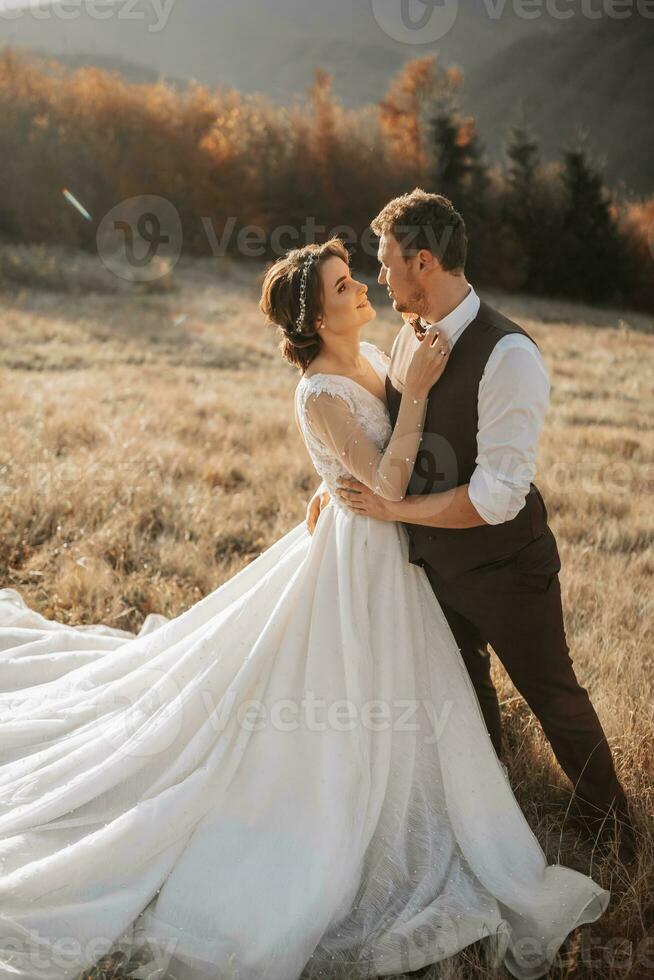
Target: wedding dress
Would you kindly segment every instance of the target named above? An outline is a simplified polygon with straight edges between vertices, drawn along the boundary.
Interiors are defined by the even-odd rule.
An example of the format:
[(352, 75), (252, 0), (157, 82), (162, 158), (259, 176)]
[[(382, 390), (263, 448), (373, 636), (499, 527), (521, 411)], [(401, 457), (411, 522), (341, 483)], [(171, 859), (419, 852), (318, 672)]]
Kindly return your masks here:
[[(227, 582), (173, 620), (150, 614), (137, 635), (102, 625), (70, 627), (31, 611), (15, 589), (0, 589), (0, 980), (70, 980), (110, 950), (148, 951), (135, 977), (187, 980), (294, 980), (301, 977), (370, 977), (402, 973), (451, 956), (478, 939), (520, 980), (543, 976), (569, 931), (602, 915), (610, 894), (580, 872), (546, 862), (490, 743), (472, 684), (423, 569), (408, 562), (407, 536), (401, 525), (355, 516), (332, 495), (311, 537), (303, 521)], [(298, 382), (295, 408), (314, 465), (331, 491), (340, 475), (356, 473), (394, 493), (407, 476), (425, 406), (410, 399), (393, 438), (385, 403), (350, 378), (316, 374)], [(366, 342), (360, 349), (383, 380), (386, 356)], [(406, 450), (398, 465), (389, 461), (392, 448)]]

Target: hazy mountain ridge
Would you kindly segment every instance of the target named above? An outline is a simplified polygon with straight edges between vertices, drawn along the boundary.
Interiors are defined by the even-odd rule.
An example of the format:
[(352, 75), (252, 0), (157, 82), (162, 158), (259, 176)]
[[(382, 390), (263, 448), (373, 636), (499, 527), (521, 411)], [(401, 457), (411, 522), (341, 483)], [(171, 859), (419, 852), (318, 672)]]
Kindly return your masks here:
[(650, 132), (654, 106), (654, 22), (634, 17), (627, 21), (575, 19), (561, 23), (545, 17), (527, 21), (516, 16), (507, 2), (499, 19), (489, 16), (490, 0), (473, 0), (461, 7), (454, 27), (438, 44), (408, 45), (394, 40), (383, 31), (373, 15), (372, 0), (337, 0), (313, 4), (306, 0), (277, 0), (273, 10), (260, 0), (191, 0), (173, 6), (166, 26), (161, 31), (149, 31), (156, 16), (146, 0), (140, 0), (133, 9), (146, 15), (142, 20), (114, 17), (99, 22), (81, 8), (76, 20), (38, 19), (28, 13), (19, 19), (0, 20), (0, 43), (30, 47), (74, 67), (84, 63), (119, 72), (131, 81), (154, 81), (161, 76), (177, 88), (193, 77), (203, 84), (231, 86), (245, 92), (264, 91), (272, 100), (283, 103), (304, 97), (318, 65), (333, 73), (335, 95), (350, 109), (376, 101), (384, 95), (389, 81), (407, 59), (438, 54), (444, 64), (458, 64), (464, 71), (463, 107), (476, 118), (490, 160), (500, 159), (508, 126), (523, 103), (547, 158), (556, 158), (579, 124), (587, 128), (598, 153), (607, 157), (607, 176), (614, 181), (622, 178), (637, 191), (645, 193), (654, 187), (654, 161)]
[(559, 158), (562, 148), (580, 126), (589, 132), (591, 144), (606, 161), (608, 177), (615, 182), (622, 179), (634, 190), (645, 193), (654, 187), (654, 140), (651, 135), (654, 115), (654, 21), (633, 21), (583, 23), (554, 37), (533, 37), (514, 44), (505, 52), (465, 78), (462, 102), (468, 112), (476, 116), (482, 138), (491, 158), (500, 157), (508, 125), (518, 116), (521, 104), (534, 132), (538, 137), (546, 158)]
[[(0, 21), (0, 43), (25, 46), (52, 54), (117, 57), (172, 76), (194, 78), (208, 85), (227, 84), (245, 91), (263, 90), (278, 102), (306, 89), (318, 64), (335, 73), (334, 92), (350, 107), (360, 106), (379, 96), (394, 72), (408, 59), (437, 53), (446, 64), (457, 64), (469, 71), (491, 58), (517, 38), (533, 33), (536, 28), (512, 15), (505, 15), (500, 22), (490, 21), (477, 4), (476, 9), (461, 7), (454, 27), (439, 44), (409, 45), (394, 40), (383, 31), (373, 14), (371, 0), (338, 0), (311, 4), (306, 0), (276, 0), (274, 10), (258, 0), (192, 0), (174, 6), (163, 30), (150, 31), (158, 20), (145, 0), (134, 6), (134, 14), (144, 14), (144, 19), (112, 17), (99, 22), (81, 8), (75, 20), (62, 20), (56, 16), (57, 4), (52, 4), (51, 17), (42, 21), (26, 12), (21, 18)], [(342, 71), (346, 58), (352, 63), (348, 72)]]

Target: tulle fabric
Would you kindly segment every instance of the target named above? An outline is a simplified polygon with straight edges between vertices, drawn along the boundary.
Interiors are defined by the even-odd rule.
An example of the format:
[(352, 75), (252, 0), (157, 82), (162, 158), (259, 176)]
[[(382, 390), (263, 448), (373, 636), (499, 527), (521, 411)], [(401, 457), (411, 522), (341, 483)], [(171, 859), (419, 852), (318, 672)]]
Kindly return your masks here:
[(492, 748), (472, 686), (446, 622), (422, 569), (409, 564), (405, 531), (398, 525), (355, 516), (333, 501), (322, 513), (313, 537), (301, 523), (222, 586), (175, 619), (150, 616), (138, 636), (104, 626), (66, 627), (29, 610), (16, 590), (0, 590), (0, 980), (69, 980), (109, 950), (147, 951), (137, 976), (151, 980), (284, 980), (392, 975), (445, 959), (480, 938), (518, 980), (542, 977), (569, 931), (601, 916), (610, 894), (584, 874), (545, 861)]
[(427, 405), (426, 399), (418, 399), (409, 394), (403, 394), (396, 424), (390, 439), (383, 449), (379, 449), (374, 439), (370, 437), (366, 428), (341, 392), (329, 390), (334, 385), (329, 375), (325, 387), (312, 379), (312, 389), (319, 391), (305, 400), (304, 413), (314, 438), (319, 440), (335, 458), (343, 461), (348, 473), (387, 500), (402, 500), (406, 494), (420, 443)]

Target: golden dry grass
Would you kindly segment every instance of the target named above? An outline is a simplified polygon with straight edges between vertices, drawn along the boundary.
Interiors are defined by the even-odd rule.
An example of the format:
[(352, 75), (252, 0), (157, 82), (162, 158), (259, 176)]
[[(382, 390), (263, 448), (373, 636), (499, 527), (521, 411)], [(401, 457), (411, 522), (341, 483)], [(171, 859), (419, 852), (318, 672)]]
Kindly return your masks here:
[[(182, 260), (175, 271), (176, 292), (60, 292), (13, 287), (0, 294), (0, 376), (2, 384), (0, 439), (0, 587), (16, 587), (34, 609), (68, 624), (101, 622), (135, 631), (151, 610), (174, 617), (215, 588), (304, 518), (306, 500), (318, 482), (295, 426), (291, 398), (298, 375), (277, 356), (273, 331), (265, 329), (257, 305), (262, 267), (225, 260)], [(652, 576), (654, 572), (654, 433), (654, 324), (648, 317), (486, 293), (485, 297), (528, 329), (540, 345), (552, 375), (552, 403), (539, 454), (538, 478), (559, 541), (568, 638), (578, 675), (590, 693), (608, 735), (641, 838), (639, 860), (629, 871), (615, 862), (601, 861), (563, 820), (570, 790), (531, 714), (497, 664), (494, 671), (502, 696), (512, 784), (526, 815), (548, 856), (590, 874), (614, 894), (603, 920), (577, 932), (566, 945), (554, 976), (601, 980), (654, 976), (654, 731), (652, 649)], [(469, 947), (442, 974), (457, 980), (506, 975), (488, 964), (477, 947)], [(398, 322), (386, 300), (371, 287), (378, 317), (363, 334), (389, 351)]]

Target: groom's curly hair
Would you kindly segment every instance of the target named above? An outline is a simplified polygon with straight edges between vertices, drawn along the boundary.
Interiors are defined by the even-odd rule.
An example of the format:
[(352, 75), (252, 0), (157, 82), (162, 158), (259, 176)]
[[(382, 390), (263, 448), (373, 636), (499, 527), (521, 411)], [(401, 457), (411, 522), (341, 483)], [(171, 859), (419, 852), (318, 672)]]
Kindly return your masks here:
[(376, 236), (390, 233), (397, 241), (405, 261), (423, 249), (430, 251), (439, 261), (444, 271), (459, 273), (464, 271), (467, 254), (467, 235), (464, 219), (449, 199), (442, 195), (427, 192), (420, 188), (416, 188), (412, 191), (389, 201), (369, 225)]
[[(315, 328), (316, 320), (323, 310), (324, 296), (319, 269), (329, 257), (338, 256), (350, 265), (350, 255), (346, 246), (339, 237), (333, 237), (322, 244), (311, 244), (288, 251), (286, 255), (276, 261), (266, 272), (263, 282), (259, 308), (267, 316), (269, 325), (278, 326), (281, 337), (279, 348), (283, 357), (303, 372), (322, 349), (321, 333)], [(306, 284), (305, 305), (306, 309), (303, 330), (297, 330), (296, 321), (300, 314), (300, 288), (303, 263), (311, 253), (317, 253), (315, 260), (310, 264)]]

